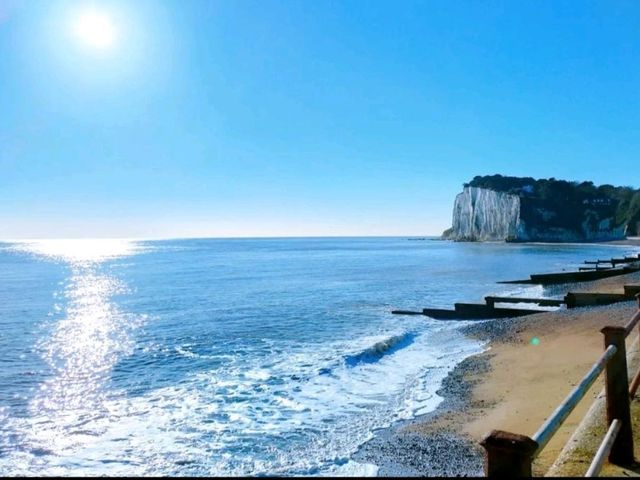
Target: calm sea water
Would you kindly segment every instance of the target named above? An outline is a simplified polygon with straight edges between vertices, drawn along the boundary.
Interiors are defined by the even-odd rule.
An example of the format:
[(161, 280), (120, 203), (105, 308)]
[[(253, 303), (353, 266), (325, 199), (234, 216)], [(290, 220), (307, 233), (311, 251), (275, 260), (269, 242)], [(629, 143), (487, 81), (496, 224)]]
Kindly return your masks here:
[(349, 456), (377, 430), (434, 409), (441, 400), (435, 393), (444, 377), (460, 361), (484, 347), (457, 331), (464, 322), (440, 322), (423, 317), (390, 315), (391, 308), (449, 307), (455, 301), (475, 301), (490, 293), (547, 296), (562, 293), (533, 286), (497, 285), (496, 280), (527, 278), (529, 274), (573, 268), (586, 259), (607, 258), (637, 251), (629, 247), (578, 245), (469, 244), (434, 241), (409, 241), (405, 238), (344, 238), (336, 239), (221, 239), (154, 241), (90, 240), (0, 243), (0, 475), (146, 475), (375, 474), (376, 466), (354, 463)]

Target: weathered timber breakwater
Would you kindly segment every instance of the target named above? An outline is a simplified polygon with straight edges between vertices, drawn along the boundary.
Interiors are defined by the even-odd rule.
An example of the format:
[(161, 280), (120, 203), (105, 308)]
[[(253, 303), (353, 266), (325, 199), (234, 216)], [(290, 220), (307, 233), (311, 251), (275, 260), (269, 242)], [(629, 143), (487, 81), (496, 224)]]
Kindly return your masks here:
[[(425, 308), (421, 311), (401, 310), (393, 310), (392, 314), (411, 315), (423, 315), (440, 320), (481, 320), (516, 317), (540, 313), (540, 309), (533, 309), (498, 307), (495, 305), (504, 303), (517, 304), (536, 304), (541, 307), (559, 307), (565, 304), (567, 308), (602, 305), (631, 300), (640, 292), (640, 286), (632, 285), (624, 285), (624, 291), (620, 293), (600, 292), (567, 292), (563, 299), (485, 296), (485, 304), (463, 303), (454, 303), (454, 310), (435, 308)], [(632, 273), (640, 271), (640, 253), (634, 257), (613, 258), (609, 260), (585, 260), (584, 264), (593, 264), (597, 266), (586, 271), (580, 270), (576, 271), (544, 274), (532, 274), (528, 280), (505, 281), (497, 282), (503, 284), (530, 284), (549, 285), (593, 281)], [(597, 267), (602, 263), (611, 264), (613, 267), (603, 268)], [(618, 268), (616, 264), (624, 264), (625, 266)]]
[(530, 279), (505, 281), (497, 282), (503, 284), (532, 284), (547, 285), (588, 281), (598, 280), (600, 279), (632, 273), (639, 268), (630, 266), (620, 268), (605, 268), (591, 269), (587, 271), (566, 272), (543, 274), (534, 274), (530, 275)]

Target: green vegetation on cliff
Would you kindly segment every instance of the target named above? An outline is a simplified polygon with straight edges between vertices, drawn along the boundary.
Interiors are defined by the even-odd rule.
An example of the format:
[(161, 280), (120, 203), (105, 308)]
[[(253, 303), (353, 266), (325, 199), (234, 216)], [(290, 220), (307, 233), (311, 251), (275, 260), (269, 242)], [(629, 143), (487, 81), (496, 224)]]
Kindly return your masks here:
[(624, 226), (626, 235), (637, 235), (640, 225), (640, 190), (628, 186), (616, 187), (608, 184), (596, 186), (591, 181), (581, 182), (558, 180), (554, 178), (536, 180), (531, 177), (513, 177), (497, 175), (476, 176), (464, 187), (475, 187), (513, 194), (525, 199), (522, 203), (523, 215), (527, 218), (543, 218), (547, 227), (567, 228), (578, 231), (586, 224), (594, 231), (603, 219), (609, 219), (612, 228)]

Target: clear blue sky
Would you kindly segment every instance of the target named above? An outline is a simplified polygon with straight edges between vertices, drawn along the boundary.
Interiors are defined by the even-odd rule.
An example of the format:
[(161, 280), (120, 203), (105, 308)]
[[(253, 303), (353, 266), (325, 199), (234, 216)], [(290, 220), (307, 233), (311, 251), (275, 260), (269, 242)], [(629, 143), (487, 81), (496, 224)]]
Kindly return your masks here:
[[(345, 235), (436, 235), (450, 225), (453, 200), (462, 183), (479, 174), (524, 175), (637, 186), (640, 145), (640, 2), (516, 1), (250, 1), (240, 0), (122, 1), (0, 0), (0, 238)], [(76, 35), (77, 17), (87, 8), (109, 18), (114, 40), (108, 48), (92, 47)]]

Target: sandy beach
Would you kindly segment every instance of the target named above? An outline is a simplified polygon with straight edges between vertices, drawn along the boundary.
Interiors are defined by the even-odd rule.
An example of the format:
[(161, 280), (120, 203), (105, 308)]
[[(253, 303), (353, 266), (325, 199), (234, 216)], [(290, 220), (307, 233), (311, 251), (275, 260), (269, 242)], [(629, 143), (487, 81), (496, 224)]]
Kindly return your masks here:
[[(547, 418), (580, 380), (603, 351), (603, 337), (599, 330), (606, 325), (625, 325), (637, 307), (635, 301), (615, 305), (538, 315), (529, 319), (516, 333), (512, 340), (494, 340), (485, 355), (489, 356), (490, 368), (485, 377), (474, 386), (471, 407), (460, 430), (476, 441), (480, 441), (491, 429), (498, 429), (532, 436)], [(534, 473), (543, 475), (556, 458), (603, 386), (603, 380), (599, 379), (540, 455), (534, 466)], [(540, 343), (532, 344), (532, 339), (537, 339)]]
[[(363, 449), (362, 458), (381, 465), (379, 475), (482, 475), (483, 451), (478, 444), (490, 430), (499, 429), (531, 436), (584, 375), (603, 350), (603, 339), (600, 329), (605, 325), (625, 325), (637, 308), (635, 300), (606, 306), (553, 311), (514, 319), (491, 320), (472, 324), (464, 328), (466, 334), (487, 342), (485, 351), (464, 361), (449, 375), (439, 392), (445, 399), (435, 412), (399, 426), (392, 431), (381, 435)], [(556, 458), (602, 388), (603, 380), (599, 379), (534, 463), (534, 475), (544, 475)], [(621, 291), (623, 284), (640, 284), (640, 272), (586, 283), (562, 286), (571, 291)]]

